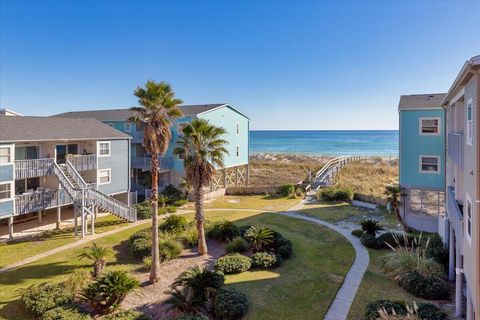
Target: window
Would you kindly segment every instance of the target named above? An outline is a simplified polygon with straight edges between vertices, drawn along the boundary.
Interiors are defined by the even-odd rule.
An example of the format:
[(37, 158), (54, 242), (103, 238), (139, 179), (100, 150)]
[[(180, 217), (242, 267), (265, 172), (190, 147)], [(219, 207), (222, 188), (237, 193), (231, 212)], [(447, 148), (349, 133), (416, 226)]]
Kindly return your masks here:
[(5, 164), (10, 163), (12, 162), (11, 147), (1, 147), (0, 150), (0, 164)]
[(420, 135), (439, 135), (440, 133), (440, 118), (420, 118)]
[(236, 134), (239, 135), (240, 134), (240, 130), (239, 123), (237, 123), (236, 126)]
[(466, 112), (466, 142), (468, 145), (472, 145), (473, 129), (473, 100), (470, 98), (467, 103)]
[(111, 169), (104, 169), (102, 170), (98, 170), (98, 184), (100, 185), (107, 184), (111, 183)]
[(473, 209), (472, 205), (472, 201), (468, 194), (466, 194), (465, 212), (466, 220), (465, 227), (466, 237), (470, 245), (471, 245), (472, 239), (472, 209)]
[(100, 157), (109, 156), (110, 156), (111, 152), (111, 146), (110, 142), (99, 142), (98, 147), (98, 153)]
[(9, 183), (5, 183), (7, 184), (0, 184), (0, 202), (1, 200), (10, 199), (11, 197), (11, 184)]
[(125, 122), (124, 125), (124, 131), (127, 132), (131, 132), (131, 123), (129, 122)]
[(237, 144), (236, 149), (236, 157), (239, 157), (239, 147)]
[(420, 156), (420, 172), (425, 173), (439, 173), (440, 171), (440, 158), (437, 156)]

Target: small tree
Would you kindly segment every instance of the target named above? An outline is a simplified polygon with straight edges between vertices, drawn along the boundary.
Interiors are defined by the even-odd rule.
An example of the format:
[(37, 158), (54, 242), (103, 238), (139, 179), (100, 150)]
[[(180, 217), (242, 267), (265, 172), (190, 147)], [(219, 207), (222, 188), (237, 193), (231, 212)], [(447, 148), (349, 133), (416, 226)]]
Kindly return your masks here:
[(401, 190), (398, 184), (394, 184), (396, 185), (387, 185), (384, 192), (387, 196), (387, 201), (389, 204), (391, 208), (395, 213), (397, 217), (397, 219), (402, 226), (402, 227), (405, 231), (409, 231), (409, 228), (405, 223), (402, 218), (400, 214), (400, 208), (401, 201), (400, 203)]
[(264, 248), (272, 243), (274, 239), (274, 235), (271, 229), (261, 227), (257, 227), (253, 226), (245, 231), (245, 237), (252, 247), (253, 252), (259, 252)]
[(105, 247), (99, 246), (95, 243), (90, 247), (86, 247), (83, 253), (79, 255), (80, 259), (86, 258), (93, 261), (93, 270), (92, 274), (93, 278), (97, 278), (101, 274), (103, 270), (106, 265), (106, 257), (110, 254), (111, 250)]

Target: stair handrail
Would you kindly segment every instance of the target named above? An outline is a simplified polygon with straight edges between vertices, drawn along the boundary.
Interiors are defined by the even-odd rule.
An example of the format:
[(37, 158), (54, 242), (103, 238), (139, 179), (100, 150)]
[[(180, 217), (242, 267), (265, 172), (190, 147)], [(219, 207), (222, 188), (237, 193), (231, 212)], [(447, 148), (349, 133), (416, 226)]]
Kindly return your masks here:
[(66, 165), (67, 171), (72, 177), (79, 185), (82, 189), (85, 189), (89, 187), (88, 185), (83, 178), (75, 168), (71, 162), (67, 159), (66, 161)]
[(71, 183), (64, 173), (63, 171), (58, 164), (59, 163), (54, 162), (54, 172), (57, 176), (64, 187), (72, 198), (74, 201), (77, 197), (77, 193), (82, 190), (80, 190), (76, 188)]
[[(128, 220), (135, 222), (136, 220), (136, 209), (135, 209), (116, 199), (107, 195), (100, 191), (95, 189), (89, 188), (90, 189), (86, 189), (87, 198), (88, 198), (94, 201), (100, 200), (104, 202), (109, 203), (113, 206), (115, 206), (121, 210), (125, 211), (125, 218)], [(105, 208), (108, 205), (104, 205)]]

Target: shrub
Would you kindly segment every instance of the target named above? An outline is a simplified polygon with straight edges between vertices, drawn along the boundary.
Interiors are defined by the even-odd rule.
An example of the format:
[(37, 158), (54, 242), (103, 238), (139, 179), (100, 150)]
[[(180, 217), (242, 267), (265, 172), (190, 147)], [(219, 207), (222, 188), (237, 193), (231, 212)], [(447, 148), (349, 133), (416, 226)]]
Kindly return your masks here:
[(81, 294), (82, 298), (89, 303), (93, 310), (99, 313), (107, 313), (111, 312), (119, 306), (127, 294), (139, 286), (139, 282), (125, 271), (112, 271), (101, 276), (84, 289)]
[(92, 278), (91, 277), (91, 273), (90, 273), (86, 270), (81, 269), (77, 269), (70, 273), (69, 275), (63, 284), (65, 288), (66, 291), (70, 293), (74, 296), (78, 293), (89, 284)]
[(361, 236), (360, 239), (361, 242), (365, 247), (373, 249), (380, 249), (383, 247), (382, 245), (376, 237), (364, 232)]
[(352, 230), (351, 234), (356, 237), (360, 238), (363, 232), (363, 230), (359, 229), (354, 229), (356, 230)]
[(188, 225), (187, 217), (173, 214), (169, 216), (165, 219), (165, 221), (160, 225), (159, 229), (162, 231), (165, 231), (177, 233), (182, 231), (186, 229)]
[(165, 292), (170, 296), (165, 300), (164, 304), (167, 305), (167, 311), (171, 311), (174, 310), (178, 312), (189, 314), (196, 314), (205, 309), (205, 302), (199, 299), (193, 294), (191, 289), (187, 288), (174, 288), (173, 290)]
[(401, 244), (404, 243), (399, 240), (403, 238), (404, 237), (400, 234), (391, 232), (387, 232), (378, 236), (378, 240), (382, 245), (384, 248), (388, 248), (393, 247), (393, 248), (397, 247)]
[(117, 312), (113, 314), (108, 315), (102, 318), (102, 320), (146, 320), (150, 319), (143, 314), (143, 313), (133, 310), (125, 310), (123, 311)]
[(171, 184), (168, 184), (164, 189), (161, 194), (167, 197), (167, 205), (171, 205), (177, 201), (186, 199), (185, 198), (185, 193)]
[(274, 233), (270, 229), (262, 227), (257, 227), (253, 226), (246, 231), (244, 235), (246, 239), (250, 244), (254, 252), (260, 251), (268, 246), (273, 243), (274, 237)]
[(215, 265), (215, 269), (226, 274), (232, 274), (244, 272), (250, 269), (251, 265), (251, 261), (248, 257), (238, 254), (232, 254), (220, 258), (216, 260)]
[(143, 267), (143, 268), (145, 272), (149, 272), (151, 269), (152, 264), (152, 260), (151, 256), (147, 256), (142, 259)]
[(412, 271), (405, 274), (402, 279), (399, 283), (406, 291), (414, 295), (414, 296), (430, 300), (436, 300), (447, 299), (449, 296), (449, 289), (447, 283), (442, 279), (438, 277), (429, 275), (423, 275), (416, 271)]
[(196, 227), (191, 225), (183, 231), (179, 238), (184, 245), (190, 247), (197, 245), (198, 241), (198, 232), (196, 228)]
[(138, 238), (132, 242), (131, 246), (134, 257), (138, 259), (143, 259), (144, 257), (151, 256), (152, 246), (152, 242), (151, 238)]
[(271, 245), (270, 246), (271, 250), (280, 255), (282, 259), (288, 259), (291, 255), (293, 251), (293, 249), (291, 241), (283, 237), (279, 232), (275, 231), (273, 231), (273, 241)]
[(175, 206), (167, 206), (166, 208), (166, 212), (169, 213), (176, 213), (177, 209)]
[(427, 257), (433, 258), (434, 260), (444, 266), (444, 269), (447, 270), (448, 268), (448, 262), (449, 258), (448, 254), (448, 250), (444, 244), (439, 234), (428, 235), (429, 240), (428, 245), (426, 249), (426, 253)]
[(294, 196), (295, 196), (295, 189), (296, 189), (294, 184), (288, 184), (278, 187), (277, 192), (280, 195), (285, 197)]
[(366, 219), (361, 221), (361, 227), (364, 232), (369, 234), (370, 235), (375, 236), (377, 231), (383, 230), (383, 228), (384, 227), (380, 226), (379, 221), (372, 219)]
[(132, 243), (136, 240), (140, 238), (147, 239), (151, 239), (152, 236), (150, 228), (146, 228), (138, 231), (132, 234), (129, 238), (130, 243)]
[(225, 251), (228, 253), (240, 253), (244, 252), (248, 250), (248, 243), (241, 237), (235, 237), (229, 242), (225, 245)]
[(222, 290), (215, 298), (213, 304), (213, 312), (216, 318), (220, 320), (235, 320), (243, 318), (246, 315), (248, 307), (248, 300), (245, 294), (236, 291), (230, 290)]
[(406, 311), (400, 303), (393, 302), (388, 300), (381, 299), (368, 303), (365, 308), (365, 320), (375, 320), (379, 318), (379, 310), (383, 308), (389, 312), (393, 309), (397, 314), (402, 315), (406, 314)]
[(353, 192), (351, 189), (340, 187), (325, 187), (327, 188), (322, 188), (317, 195), (317, 197), (321, 200), (331, 202), (341, 201), (350, 202), (353, 198)]
[(92, 319), (89, 315), (81, 312), (75, 308), (71, 307), (68, 307), (60, 306), (49, 310), (44, 313), (41, 318), (43, 320), (88, 320)]
[(443, 320), (447, 319), (447, 314), (441, 311), (438, 307), (433, 304), (429, 303), (419, 303), (417, 312), (419, 316), (422, 320)]
[(159, 256), (161, 261), (166, 261), (171, 260), (177, 258), (181, 255), (183, 248), (182, 244), (179, 241), (172, 237), (166, 236), (159, 238)]
[(216, 271), (211, 271), (206, 268), (201, 269), (200, 267), (196, 266), (185, 271), (172, 283), (171, 288), (182, 287), (189, 290), (194, 299), (205, 303), (221, 289), (224, 283), (225, 279), (224, 275), (220, 272)]
[(207, 237), (217, 240), (222, 241), (230, 240), (239, 235), (239, 231), (233, 222), (226, 220), (215, 220), (211, 222), (207, 223)]
[(253, 254), (251, 258), (251, 266), (254, 268), (267, 269), (276, 267), (280, 265), (280, 259), (282, 258), (276, 256), (274, 253), (268, 252), (258, 252), (254, 254)]
[(204, 316), (200, 314), (190, 315), (192, 314), (185, 314), (187, 315), (182, 315), (174, 318), (171, 320), (208, 320), (208, 317)]
[(182, 199), (178, 200), (177, 199), (174, 203), (173, 201), (173, 206), (180, 207), (185, 205), (189, 202), (188, 201), (187, 199)]
[(146, 200), (146, 201), (136, 204), (135, 207), (137, 211), (137, 219), (141, 220), (148, 219), (152, 218), (152, 211), (150, 201)]
[(51, 284), (45, 283), (38, 286), (32, 286), (28, 288), (22, 297), (23, 302), (27, 310), (29, 310), (34, 316), (39, 317), (49, 310), (59, 306), (67, 305), (73, 301), (73, 296), (65, 289), (64, 285), (60, 284)]

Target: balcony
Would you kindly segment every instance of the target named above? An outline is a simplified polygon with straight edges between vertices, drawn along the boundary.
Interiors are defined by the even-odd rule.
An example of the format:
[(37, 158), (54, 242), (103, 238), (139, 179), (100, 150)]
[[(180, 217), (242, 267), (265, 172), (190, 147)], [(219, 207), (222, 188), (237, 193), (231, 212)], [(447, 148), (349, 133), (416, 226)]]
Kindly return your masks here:
[(62, 205), (71, 204), (73, 201), (66, 191), (62, 189), (58, 190), (39, 190), (30, 192), (15, 196), (15, 200), (16, 214), (26, 214), (32, 212), (38, 211), (60, 206)]
[(97, 158), (96, 154), (82, 155), (78, 155), (76, 154), (74, 155), (71, 154), (67, 156), (67, 159), (77, 171), (80, 171), (93, 170), (97, 169)]
[(457, 239), (463, 239), (463, 213), (455, 197), (455, 192), (452, 186), (447, 186), (447, 216), (455, 231)]
[(464, 136), (463, 132), (449, 132), (448, 135), (448, 156), (451, 160), (453, 162), (460, 168), (463, 168), (464, 160)]
[(133, 143), (143, 143), (144, 132), (142, 131), (132, 131), (131, 134)]
[[(131, 167), (135, 169), (141, 169), (144, 171), (150, 171), (151, 165), (151, 157), (149, 156), (145, 156), (143, 157), (132, 157), (132, 162)], [(171, 157), (159, 157), (159, 172), (162, 172), (169, 171), (172, 166), (173, 162), (173, 158)]]
[(44, 176), (53, 174), (53, 170), (54, 160), (53, 158), (46, 158), (44, 159), (20, 160), (15, 160), (15, 175), (16, 179), (30, 178)]

